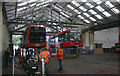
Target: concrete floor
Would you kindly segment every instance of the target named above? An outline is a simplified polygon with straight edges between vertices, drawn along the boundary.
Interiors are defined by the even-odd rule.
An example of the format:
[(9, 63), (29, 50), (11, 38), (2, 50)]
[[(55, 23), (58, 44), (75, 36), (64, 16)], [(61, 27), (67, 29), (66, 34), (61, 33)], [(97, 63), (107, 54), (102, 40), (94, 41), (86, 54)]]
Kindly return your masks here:
[[(114, 74), (118, 74), (118, 55), (116, 54), (104, 54), (102, 55), (82, 55), (78, 56), (81, 58), (64, 59), (63, 62), (63, 64), (64, 70), (62, 74)], [(56, 59), (57, 58), (51, 58), (50, 62), (49, 67), (50, 74), (60, 74), (62, 73), (57, 72), (57, 71), (59, 67), (58, 63)]]
[[(63, 66), (64, 70), (63, 72), (59, 72), (57, 71), (59, 68), (58, 62), (56, 58), (54, 57), (53, 56), (50, 60), (49, 67), (49, 74), (54, 74), (52, 75), (60, 74), (58, 75), (63, 74), (74, 74), (72, 75), (79, 74), (118, 74), (118, 55), (116, 54), (105, 54), (101, 55), (80, 55), (79, 58), (75, 58), (65, 59), (63, 61)], [(24, 71), (24, 70), (21, 65), (22, 64), (17, 63), (19, 64), (16, 64), (15, 69), (15, 74), (27, 74)]]

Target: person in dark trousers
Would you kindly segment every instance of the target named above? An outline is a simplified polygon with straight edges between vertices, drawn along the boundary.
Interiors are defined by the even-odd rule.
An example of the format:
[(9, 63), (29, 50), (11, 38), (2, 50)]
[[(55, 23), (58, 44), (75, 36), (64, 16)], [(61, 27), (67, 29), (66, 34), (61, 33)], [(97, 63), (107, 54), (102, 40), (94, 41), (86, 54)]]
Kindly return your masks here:
[(57, 57), (59, 64), (60, 67), (58, 71), (61, 72), (63, 71), (62, 61), (63, 59), (63, 50), (62, 49), (58, 47), (57, 53)]
[(48, 76), (48, 66), (50, 57), (50, 53), (51, 52), (47, 51), (47, 48), (43, 48), (45, 49), (40, 53), (39, 58), (40, 62), (42, 58), (45, 58), (45, 62), (46, 70), (46, 76)]
[(5, 61), (6, 59), (5, 64), (6, 64), (5, 67), (9, 68), (10, 64), (10, 51), (8, 47), (7, 50), (5, 52)]

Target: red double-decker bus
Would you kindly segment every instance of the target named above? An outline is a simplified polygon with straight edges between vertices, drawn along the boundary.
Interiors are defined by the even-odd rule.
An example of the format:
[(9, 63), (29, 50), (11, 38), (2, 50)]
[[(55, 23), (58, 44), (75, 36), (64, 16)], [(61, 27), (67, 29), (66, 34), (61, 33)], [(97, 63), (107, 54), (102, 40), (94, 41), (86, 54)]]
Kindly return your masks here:
[(38, 47), (46, 47), (46, 28), (45, 27), (33, 26), (28, 26), (25, 31), (22, 39), (23, 47), (28, 47), (26, 48), (33, 47), (31, 48)]
[(63, 48), (66, 47), (73, 47), (82, 46), (83, 44), (82, 38), (82, 34), (80, 30), (72, 29), (71, 29), (64, 31), (53, 35), (51, 36), (50, 37), (49, 42), (49, 46), (52, 48), (58, 47), (59, 46)]
[(120, 53), (120, 44), (118, 43), (116, 43), (115, 46), (115, 52)]

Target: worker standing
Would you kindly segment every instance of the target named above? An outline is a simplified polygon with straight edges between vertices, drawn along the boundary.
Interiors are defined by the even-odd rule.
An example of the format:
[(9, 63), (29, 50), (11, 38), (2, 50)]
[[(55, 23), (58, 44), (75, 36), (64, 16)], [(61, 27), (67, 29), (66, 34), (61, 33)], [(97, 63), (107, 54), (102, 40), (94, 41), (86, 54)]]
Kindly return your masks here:
[(60, 67), (58, 71), (63, 71), (62, 61), (63, 59), (63, 50), (62, 49), (58, 47), (57, 53), (57, 57), (59, 64)]
[(45, 62), (46, 70), (46, 76), (48, 76), (48, 66), (50, 57), (50, 53), (51, 52), (47, 51), (47, 48), (43, 48), (45, 49), (41, 52), (39, 56), (39, 60), (42, 60), (40, 59), (45, 58)]

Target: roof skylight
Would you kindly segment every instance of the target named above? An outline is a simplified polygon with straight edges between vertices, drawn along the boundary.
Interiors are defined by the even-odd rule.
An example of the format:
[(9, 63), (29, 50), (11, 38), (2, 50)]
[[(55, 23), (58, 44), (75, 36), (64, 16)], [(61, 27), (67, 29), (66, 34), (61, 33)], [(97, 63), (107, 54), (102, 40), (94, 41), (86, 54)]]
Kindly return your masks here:
[(84, 11), (87, 11), (87, 9), (82, 6), (79, 7), (79, 8)]
[(106, 11), (102, 13), (107, 17), (111, 16), (111, 14), (110, 14)]
[(95, 7), (101, 12), (106, 11), (100, 6)]
[(90, 15), (86, 13), (82, 13), (86, 16), (89, 17)]
[(80, 15), (77, 16), (81, 19), (83, 19), (85, 18)]
[(76, 6), (78, 6), (76, 7), (80, 6), (78, 2), (77, 4), (77, 2), (73, 0), (71, 3), (72, 3)]
[(95, 7), (90, 3), (87, 3), (85, 4), (91, 8)]
[(90, 9), (89, 12), (93, 14), (93, 15), (97, 14), (94, 10)]
[(120, 0), (116, 0), (116, 1), (120, 3)]
[(36, 3), (35, 3), (34, 3), (29, 6), (31, 7), (36, 5)]
[(87, 2), (87, 0), (80, 0), (83, 2)]
[(63, 12), (70, 16), (72, 16), (72, 14), (65, 10), (63, 10)]
[(23, 2), (23, 3), (18, 4), (18, 6), (22, 6), (27, 4), (27, 2)]
[(92, 17), (89, 18), (93, 21), (95, 21), (97, 20)]
[(109, 2), (111, 1), (107, 1), (105, 2), (106, 6), (107, 6), (111, 8), (115, 6), (111, 3)]
[(82, 13), (77, 10), (77, 9), (73, 10), (78, 14)]
[(92, 0), (98, 4), (101, 4), (103, 2), (100, 0)]
[(54, 8), (60, 11), (62, 11), (60, 8), (54, 5), (53, 6)]
[[(76, 12), (78, 14), (80, 14), (80, 12), (76, 9), (70, 5), (68, 5), (66, 6)], [(74, 10), (74, 9), (75, 9), (76, 10)]]
[(47, 0), (45, 1), (40, 3), (35, 6), (39, 6), (44, 4), (47, 4), (53, 0)]
[(38, 0), (30, 0), (27, 2), (31, 3), (32, 2), (36, 2)]
[(27, 8), (28, 7), (25, 7), (17, 9), (18, 12), (22, 10)]
[(120, 11), (118, 9), (114, 8), (111, 9), (115, 14), (120, 13)]
[(49, 5), (50, 4), (46, 4), (41, 7), (45, 7)]
[(103, 17), (101, 17), (101, 16), (97, 14), (98, 15), (94, 15), (99, 19), (103, 19)]
[(69, 16), (63, 12), (60, 12), (60, 13), (68, 18)]
[(67, 5), (67, 7), (73, 10), (74, 9), (71, 5)]
[(85, 19), (84, 21), (87, 23), (89, 23), (91, 22)]

